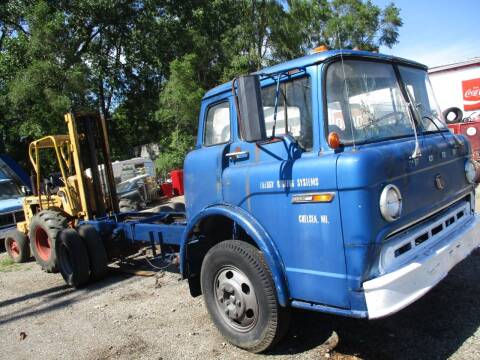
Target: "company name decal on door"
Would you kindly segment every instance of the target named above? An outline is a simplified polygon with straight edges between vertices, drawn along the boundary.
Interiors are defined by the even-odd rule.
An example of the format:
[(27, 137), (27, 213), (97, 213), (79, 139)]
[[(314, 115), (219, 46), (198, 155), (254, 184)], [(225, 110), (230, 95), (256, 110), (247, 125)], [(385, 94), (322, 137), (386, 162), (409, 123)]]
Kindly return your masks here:
[(319, 178), (314, 177), (312, 178), (303, 178), (283, 180), (267, 181), (261, 181), (259, 185), (260, 189), (269, 190), (267, 189), (272, 189), (277, 188), (275, 189), (294, 188), (302, 188), (315, 187), (319, 185)]

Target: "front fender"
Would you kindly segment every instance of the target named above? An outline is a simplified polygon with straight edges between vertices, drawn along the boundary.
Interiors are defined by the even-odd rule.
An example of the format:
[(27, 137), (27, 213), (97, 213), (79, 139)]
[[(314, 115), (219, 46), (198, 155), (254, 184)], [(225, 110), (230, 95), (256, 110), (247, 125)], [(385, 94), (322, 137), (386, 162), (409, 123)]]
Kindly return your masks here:
[(222, 204), (205, 208), (189, 221), (181, 242), (180, 249), (180, 270), (182, 275), (185, 276), (185, 262), (187, 245), (191, 238), (193, 228), (204, 218), (215, 215), (221, 215), (229, 218), (243, 228), (248, 235), (252, 238), (262, 252), (271, 272), (277, 293), (280, 306), (286, 306), (288, 302), (288, 289), (284, 265), (279, 253), (270, 236), (256, 220), (256, 219), (240, 207)]

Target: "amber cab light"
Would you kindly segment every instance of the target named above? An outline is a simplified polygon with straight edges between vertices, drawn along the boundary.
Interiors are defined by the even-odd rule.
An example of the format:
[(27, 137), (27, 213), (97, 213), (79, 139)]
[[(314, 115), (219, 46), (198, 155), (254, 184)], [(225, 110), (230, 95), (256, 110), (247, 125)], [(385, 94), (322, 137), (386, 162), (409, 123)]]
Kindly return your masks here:
[(338, 133), (334, 132), (330, 132), (327, 139), (329, 146), (333, 149), (338, 149), (341, 145), (340, 139)]
[(327, 46), (325, 45), (321, 45), (317, 47), (312, 50), (312, 53), (317, 53), (327, 51), (329, 50)]

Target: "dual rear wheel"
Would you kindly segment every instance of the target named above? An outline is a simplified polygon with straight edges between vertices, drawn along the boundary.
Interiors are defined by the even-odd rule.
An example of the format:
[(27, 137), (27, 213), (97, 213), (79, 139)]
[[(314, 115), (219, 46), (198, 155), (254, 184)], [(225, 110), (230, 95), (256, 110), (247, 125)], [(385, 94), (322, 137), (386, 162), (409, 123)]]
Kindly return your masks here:
[[(47, 272), (60, 272), (67, 284), (74, 287), (79, 287), (85, 284), (90, 280), (99, 280), (107, 276), (107, 254), (101, 238), (93, 226), (89, 225), (82, 225), (76, 230), (68, 227), (67, 219), (61, 212), (53, 210), (42, 210), (32, 218), (29, 229), (31, 250), (38, 264)], [(17, 240), (17, 244), (22, 242)]]
[(57, 242), (57, 255), (59, 270), (66, 283), (70, 286), (78, 288), (85, 284), (90, 280), (94, 281), (103, 279), (108, 274), (106, 250), (98, 233), (92, 225), (81, 225), (77, 231), (71, 228), (63, 230), (59, 235)]

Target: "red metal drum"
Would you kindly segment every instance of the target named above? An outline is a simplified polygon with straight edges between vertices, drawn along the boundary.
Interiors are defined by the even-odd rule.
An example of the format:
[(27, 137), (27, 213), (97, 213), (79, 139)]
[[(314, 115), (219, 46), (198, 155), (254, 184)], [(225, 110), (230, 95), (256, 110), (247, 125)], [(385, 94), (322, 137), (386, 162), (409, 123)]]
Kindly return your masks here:
[(183, 170), (179, 169), (175, 170), (171, 170), (170, 175), (172, 180), (173, 190), (175, 195), (183, 195), (184, 193), (183, 174)]
[(480, 119), (476, 119), (471, 121), (451, 124), (448, 124), (448, 127), (456, 134), (462, 134), (466, 136), (470, 143), (472, 148), (472, 159), (480, 162)]

